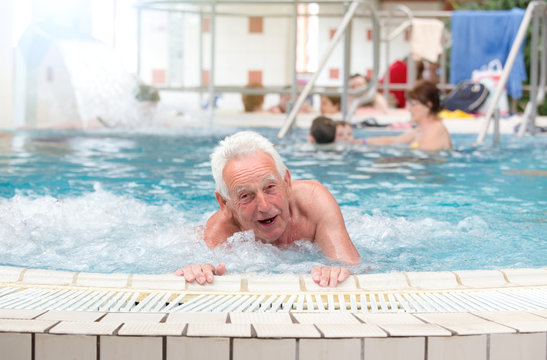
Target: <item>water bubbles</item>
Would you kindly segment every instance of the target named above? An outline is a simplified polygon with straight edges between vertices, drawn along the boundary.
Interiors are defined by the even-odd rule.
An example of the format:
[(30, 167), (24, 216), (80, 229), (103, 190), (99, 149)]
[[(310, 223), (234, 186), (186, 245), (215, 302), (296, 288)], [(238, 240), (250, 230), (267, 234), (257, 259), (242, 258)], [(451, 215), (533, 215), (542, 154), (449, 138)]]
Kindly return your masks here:
[(488, 229), (488, 224), (481, 218), (477, 216), (472, 216), (464, 219), (460, 221), (457, 225), (457, 229), (463, 232), (472, 233), (476, 233), (477, 235), (484, 234)]

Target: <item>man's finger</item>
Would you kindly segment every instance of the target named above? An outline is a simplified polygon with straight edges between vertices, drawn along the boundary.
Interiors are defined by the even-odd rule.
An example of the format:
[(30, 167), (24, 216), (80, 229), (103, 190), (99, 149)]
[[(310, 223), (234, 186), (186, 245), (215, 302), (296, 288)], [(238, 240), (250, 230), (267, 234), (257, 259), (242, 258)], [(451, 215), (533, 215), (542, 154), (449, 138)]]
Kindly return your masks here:
[(323, 287), (324, 287), (328, 286), (329, 282), (330, 274), (330, 268), (328, 267), (321, 267), (321, 279), (319, 285)]
[(340, 273), (338, 277), (338, 282), (340, 283), (344, 281), (348, 278), (350, 274), (350, 270), (346, 268), (341, 268), (341, 269)]
[(224, 275), (226, 272), (226, 267), (224, 263), (219, 263), (217, 267), (214, 272), (215, 275)]
[(213, 265), (211, 264), (207, 264), (202, 266), (202, 271), (206, 282), (211, 283), (213, 282), (214, 276), (213, 276), (215, 269)]
[(193, 271), (191, 266), (187, 265), (188, 266), (184, 266), (182, 270), (183, 272), (184, 277), (187, 282), (192, 282), (195, 280), (194, 271)]
[(311, 271), (312, 278), (314, 282), (319, 283), (321, 279), (321, 268), (320, 266), (316, 266), (312, 268), (312, 273)]
[(202, 285), (203, 284), (206, 282), (206, 278), (203, 272), (202, 266), (200, 264), (196, 264), (191, 266), (192, 271), (196, 281), (200, 284)]
[(336, 287), (336, 286), (338, 282), (338, 278), (340, 274), (340, 268), (338, 267), (333, 267), (330, 269), (330, 273), (329, 286), (332, 287)]

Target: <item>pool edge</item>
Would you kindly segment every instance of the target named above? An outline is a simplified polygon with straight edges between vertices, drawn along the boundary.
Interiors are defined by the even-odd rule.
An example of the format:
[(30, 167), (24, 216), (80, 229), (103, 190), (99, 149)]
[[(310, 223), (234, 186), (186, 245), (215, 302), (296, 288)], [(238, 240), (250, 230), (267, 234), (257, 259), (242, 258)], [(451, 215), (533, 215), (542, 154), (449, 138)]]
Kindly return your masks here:
[[(223, 313), (206, 317), (198, 313), (194, 320), (171, 314), (87, 312), (66, 312), (37, 310), (5, 311), (0, 308), (0, 348), (7, 349), (8, 353), (30, 359), (27, 355), (33, 353), (38, 358), (65, 358), (69, 347), (69, 355), (84, 359), (107, 359), (119, 354), (134, 359), (174, 359), (184, 353), (192, 358), (245, 359), (259, 356), (292, 359), (309, 359), (336, 353), (336, 358), (361, 359), (385, 358), (402, 359), (457, 359), (456, 355), (446, 358), (441, 354), (465, 352), (487, 360), (514, 358), (547, 359), (547, 309), (535, 311), (501, 311), (497, 312), (356, 314), (343, 313), (317, 314), (264, 314), (239, 315)], [(252, 275), (240, 274), (218, 277), (214, 286), (199, 287), (171, 274), (156, 275), (79, 273), (0, 266), (0, 283), (32, 287), (65, 286), (113, 289), (124, 283), (126, 289), (156, 291), (174, 291), (225, 293), (233, 290), (254, 292), (297, 291), (307, 291), (311, 293), (327, 293), (363, 291), (433, 291), (441, 289), (474, 290), (547, 287), (547, 268), (438, 272), (420, 272), (352, 275), (339, 289), (314, 288), (309, 275)]]

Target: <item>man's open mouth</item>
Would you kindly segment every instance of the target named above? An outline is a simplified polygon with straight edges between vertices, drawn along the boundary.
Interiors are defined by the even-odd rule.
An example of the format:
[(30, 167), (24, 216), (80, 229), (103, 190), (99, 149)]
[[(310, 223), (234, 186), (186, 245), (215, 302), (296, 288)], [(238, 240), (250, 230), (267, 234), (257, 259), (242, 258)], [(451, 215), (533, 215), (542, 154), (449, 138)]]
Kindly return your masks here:
[(277, 216), (273, 216), (275, 217), (267, 218), (269, 219), (260, 220), (258, 221), (262, 224), (270, 224), (275, 220)]

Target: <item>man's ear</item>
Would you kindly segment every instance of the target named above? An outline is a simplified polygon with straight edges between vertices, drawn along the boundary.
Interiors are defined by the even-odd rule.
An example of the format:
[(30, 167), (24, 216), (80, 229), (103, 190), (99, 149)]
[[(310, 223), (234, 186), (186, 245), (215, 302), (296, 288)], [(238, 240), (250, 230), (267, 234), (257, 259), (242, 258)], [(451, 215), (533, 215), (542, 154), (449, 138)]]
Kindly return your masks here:
[(215, 197), (220, 207), (220, 210), (224, 210), (226, 208), (227, 204), (227, 200), (217, 191), (215, 191)]
[(291, 178), (290, 171), (287, 169), (286, 168), (284, 179), (285, 183), (287, 184), (290, 189), (291, 186)]
[(315, 138), (310, 134), (308, 134), (308, 141), (313, 144), (317, 143), (316, 142)]

